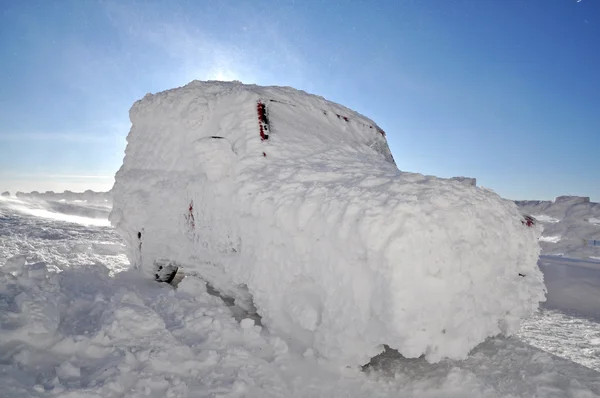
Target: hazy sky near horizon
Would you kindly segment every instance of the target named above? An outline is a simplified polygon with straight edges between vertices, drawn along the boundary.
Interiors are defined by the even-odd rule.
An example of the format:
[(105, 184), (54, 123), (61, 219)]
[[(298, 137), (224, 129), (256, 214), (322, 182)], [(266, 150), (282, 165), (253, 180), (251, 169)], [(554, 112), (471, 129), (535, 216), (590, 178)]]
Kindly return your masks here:
[(0, 2), (0, 190), (108, 190), (122, 161), (129, 127), (128, 111), (134, 101), (147, 94), (186, 84), (193, 79), (240, 80), (245, 83), (290, 86), (318, 94), (349, 107), (375, 120), (387, 133), (390, 146), (400, 170), (443, 176), (471, 176), (481, 184), (510, 199), (549, 199), (566, 194), (588, 196), (600, 202), (600, 0), (506, 0), (290, 1), (28, 1), (7, 0)]

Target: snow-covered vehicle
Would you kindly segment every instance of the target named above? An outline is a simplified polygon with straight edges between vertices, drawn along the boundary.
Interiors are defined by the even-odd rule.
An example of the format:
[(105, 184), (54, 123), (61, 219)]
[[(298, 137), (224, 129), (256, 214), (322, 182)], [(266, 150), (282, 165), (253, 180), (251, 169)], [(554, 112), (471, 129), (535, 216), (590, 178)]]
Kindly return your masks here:
[(235, 82), (193, 82), (183, 87), (144, 97), (129, 111), (132, 124), (123, 165), (116, 176), (113, 210), (109, 218), (127, 242), (129, 260), (153, 278), (168, 281), (176, 277), (175, 268), (199, 277), (243, 307), (255, 306), (266, 326), (289, 337), (297, 349), (312, 349), (319, 357), (345, 364), (363, 364), (388, 345), (407, 357), (425, 356), (430, 362), (446, 358), (462, 358), (488, 336), (515, 333), (522, 318), (532, 313), (544, 298), (544, 285), (537, 265), (539, 226), (526, 227), (516, 205), (491, 191), (462, 181), (402, 172), (396, 167), (383, 132), (373, 121), (342, 106), (292, 88), (246, 85)]

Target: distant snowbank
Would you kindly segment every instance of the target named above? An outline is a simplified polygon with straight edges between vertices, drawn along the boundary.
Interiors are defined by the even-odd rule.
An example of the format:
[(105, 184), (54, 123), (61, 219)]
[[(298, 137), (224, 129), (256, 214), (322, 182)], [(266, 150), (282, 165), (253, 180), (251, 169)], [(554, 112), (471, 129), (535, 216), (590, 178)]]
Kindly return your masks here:
[(108, 217), (111, 207), (106, 204), (99, 205), (97, 201), (90, 204), (86, 201), (78, 201), (75, 203), (63, 201), (57, 202), (44, 200), (39, 197), (34, 198), (30, 196), (28, 197), (20, 196), (19, 198), (9, 197), (0, 197), (0, 216), (4, 210), (2, 208), (37, 217), (85, 225), (109, 226)]
[[(600, 255), (600, 246), (588, 245), (587, 241), (600, 240), (600, 223), (595, 221), (600, 220), (600, 203), (591, 202), (589, 197), (561, 196), (552, 201), (517, 201), (516, 203), (523, 212), (532, 215), (543, 224), (544, 232), (541, 241), (542, 253), (549, 255), (563, 255), (567, 257), (587, 258)], [(560, 240), (553, 240), (548, 237), (560, 237)]]
[[(89, 203), (101, 204), (109, 206), (112, 205), (112, 192), (96, 192), (91, 190), (87, 190), (83, 192), (73, 192), (68, 190), (61, 193), (60, 192), (48, 191), (41, 193), (37, 191), (33, 191), (29, 193), (18, 192), (14, 195), (18, 198), (37, 199), (51, 200), (58, 201), (62, 200), (71, 201), (85, 201)], [(8, 194), (3, 196), (9, 196)]]
[(560, 221), (559, 219), (551, 217), (547, 215), (541, 214), (533, 214), (532, 216), (542, 223), (556, 223)]
[(266, 326), (289, 336), (292, 343), (323, 358), (345, 364), (364, 364), (387, 344), (408, 357), (424, 356), (432, 362), (446, 357), (464, 358), (471, 349), (491, 335), (516, 332), (521, 318), (528, 316), (545, 296), (541, 274), (537, 266), (539, 229), (525, 227), (515, 204), (464, 179), (458, 181), (402, 172), (396, 168), (383, 132), (374, 122), (348, 108), (290, 88), (249, 86), (238, 83), (194, 82), (184, 87), (144, 97), (129, 111), (132, 124), (123, 165), (115, 177), (114, 206), (110, 219), (127, 243), (132, 264), (141, 265), (152, 278), (158, 262), (171, 261), (183, 266), (187, 274), (197, 274), (245, 306), (255, 305)]

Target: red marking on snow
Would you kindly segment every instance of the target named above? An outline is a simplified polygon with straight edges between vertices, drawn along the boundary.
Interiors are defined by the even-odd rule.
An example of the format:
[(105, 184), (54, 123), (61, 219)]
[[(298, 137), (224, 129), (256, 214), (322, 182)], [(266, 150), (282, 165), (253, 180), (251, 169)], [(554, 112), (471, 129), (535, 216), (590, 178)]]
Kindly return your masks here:
[(268, 129), (268, 121), (266, 117), (266, 109), (265, 105), (261, 102), (257, 102), (257, 113), (259, 125), (259, 129), (260, 135), (262, 141), (267, 140), (268, 140), (268, 134), (264, 131)]
[(264, 135), (264, 130), (262, 125), (260, 125), (260, 136), (262, 141), (263, 139), (263, 141), (267, 139), (265, 133)]
[(338, 119), (342, 119), (346, 121), (347, 122), (349, 122), (349, 118), (336, 113), (336, 115)]
[(267, 156), (265, 152), (263, 152), (263, 157), (266, 157)]
[(536, 220), (532, 217), (528, 215), (526, 215), (522, 221), (521, 219), (522, 224), (528, 226), (526, 227), (531, 227), (536, 224), (535, 223)]
[(193, 212), (193, 200), (191, 200), (188, 209), (188, 214), (185, 215), (186, 220), (191, 229), (194, 229), (195, 227), (195, 220)]

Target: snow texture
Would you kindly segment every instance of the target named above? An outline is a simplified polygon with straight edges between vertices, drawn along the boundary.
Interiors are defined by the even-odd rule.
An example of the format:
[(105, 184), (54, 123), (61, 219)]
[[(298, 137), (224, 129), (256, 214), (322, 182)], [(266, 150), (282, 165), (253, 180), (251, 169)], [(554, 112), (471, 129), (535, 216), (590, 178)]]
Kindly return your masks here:
[[(326, 361), (347, 365), (365, 364), (387, 344), (409, 359), (423, 356), (433, 363), (445, 358), (465, 358), (471, 349), (491, 335), (516, 333), (522, 318), (529, 316), (544, 299), (543, 277), (537, 265), (540, 229), (524, 227), (518, 206), (488, 190), (463, 182), (398, 171), (382, 131), (373, 121), (336, 103), (291, 88), (194, 81), (186, 86), (145, 97), (134, 104), (129, 114), (132, 124), (123, 165), (117, 174), (113, 192), (114, 208), (109, 218), (126, 242), (131, 263), (142, 268), (151, 278), (158, 264), (173, 263), (183, 267), (187, 275), (199, 275), (223, 295), (232, 297), (239, 306), (251, 310), (254, 305), (266, 327), (287, 337), (289, 343)], [(265, 104), (268, 121), (268, 139), (261, 139), (257, 104)]]

